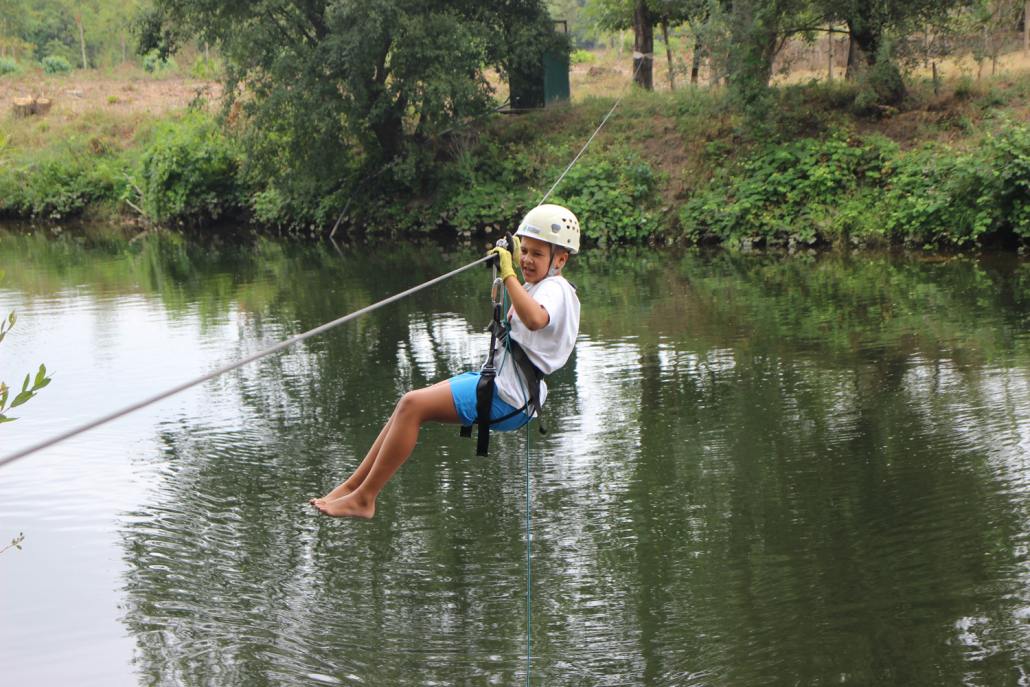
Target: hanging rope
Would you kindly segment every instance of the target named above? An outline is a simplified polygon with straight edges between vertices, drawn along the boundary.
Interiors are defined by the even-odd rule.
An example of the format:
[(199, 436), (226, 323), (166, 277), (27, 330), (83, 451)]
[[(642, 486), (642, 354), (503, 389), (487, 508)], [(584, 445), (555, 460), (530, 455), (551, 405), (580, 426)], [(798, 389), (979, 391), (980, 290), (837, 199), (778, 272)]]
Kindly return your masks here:
[[(532, 601), (531, 587), (532, 581), (532, 565), (531, 546), (532, 530), (531, 525), (532, 511), (530, 463), (530, 434), (527, 423), (525, 464), (526, 476), (525, 484), (526, 496), (526, 613), (527, 619), (526, 642), (526, 687), (531, 685), (531, 655)], [(537, 204), (537, 208), (546, 201), (583, 155), (591, 143), (606, 124), (628, 92), (645, 60), (640, 58), (630, 80), (604, 117), (572, 160)]]
[(325, 332), (342, 324), (450, 278), (473, 267), (492, 259), (493, 255), (487, 255), (464, 266), (317, 327), (232, 363), (216, 369), (203, 375), (76, 427), (33, 445), (0, 458), (0, 468), (70, 438), (162, 400), (252, 362), (282, 350), (307, 339)]

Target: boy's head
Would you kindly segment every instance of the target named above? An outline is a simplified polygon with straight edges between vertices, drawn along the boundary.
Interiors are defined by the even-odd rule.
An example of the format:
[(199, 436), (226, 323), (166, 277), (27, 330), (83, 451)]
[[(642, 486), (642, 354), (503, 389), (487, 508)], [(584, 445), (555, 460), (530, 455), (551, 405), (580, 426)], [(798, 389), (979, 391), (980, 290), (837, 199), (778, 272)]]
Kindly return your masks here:
[(570, 210), (561, 206), (550, 204), (542, 204), (529, 211), (520, 224), (516, 234), (522, 241), (520, 264), (527, 281), (536, 282), (552, 274), (559, 274), (571, 255), (579, 251), (580, 229), (578, 219)]

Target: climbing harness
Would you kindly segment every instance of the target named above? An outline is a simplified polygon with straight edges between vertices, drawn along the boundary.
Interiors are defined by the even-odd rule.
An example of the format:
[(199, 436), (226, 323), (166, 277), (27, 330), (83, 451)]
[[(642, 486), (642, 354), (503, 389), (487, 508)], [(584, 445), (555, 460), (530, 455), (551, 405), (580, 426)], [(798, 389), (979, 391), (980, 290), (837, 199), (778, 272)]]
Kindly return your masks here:
[[(488, 456), (490, 428), (524, 412), (531, 417), (535, 414), (538, 419), (538, 427), (541, 434), (547, 434), (541, 419), (540, 384), (546, 376), (529, 358), (522, 347), (510, 336), (510, 325), (505, 315), (506, 293), (502, 280), (496, 276), (496, 259), (492, 264), (494, 274), (491, 289), (492, 321), (487, 328), (490, 333), (490, 342), (486, 360), (481, 368), (476, 390), (476, 400), (477, 416), (474, 424), (477, 428), (477, 456)], [(501, 364), (510, 360), (521, 374), (528, 387), (524, 405), (496, 419), (491, 419), (492, 405), (496, 387), (496, 377), (500, 367), (494, 363), (498, 347), (505, 349), (507, 356)], [(460, 428), (460, 437), (471, 438), (473, 425), (465, 425)], [(508, 239), (500, 239), (495, 245), (505, 249), (514, 243)]]

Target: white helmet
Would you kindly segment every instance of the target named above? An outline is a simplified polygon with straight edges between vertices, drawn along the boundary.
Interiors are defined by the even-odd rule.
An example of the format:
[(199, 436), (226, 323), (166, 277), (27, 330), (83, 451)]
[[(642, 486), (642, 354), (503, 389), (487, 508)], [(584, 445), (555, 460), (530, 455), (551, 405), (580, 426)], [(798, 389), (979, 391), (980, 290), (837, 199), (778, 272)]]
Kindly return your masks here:
[(544, 241), (566, 249), (572, 254), (578, 253), (580, 241), (580, 228), (578, 220), (571, 211), (561, 206), (552, 204), (542, 204), (529, 211), (525, 216), (519, 226), (515, 236), (529, 237)]

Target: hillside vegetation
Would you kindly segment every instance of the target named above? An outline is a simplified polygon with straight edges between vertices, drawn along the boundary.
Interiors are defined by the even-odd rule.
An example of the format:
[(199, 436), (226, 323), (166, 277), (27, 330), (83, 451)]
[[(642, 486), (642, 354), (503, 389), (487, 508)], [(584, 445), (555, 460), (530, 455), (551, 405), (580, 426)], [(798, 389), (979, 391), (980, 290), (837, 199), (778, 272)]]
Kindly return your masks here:
[[(995, 244), (1019, 248), (1030, 239), (1030, 135), (1025, 124), (1030, 107), (1030, 75), (1014, 69), (978, 80), (957, 70), (935, 92), (931, 81), (914, 76), (906, 100), (894, 108), (862, 109), (859, 85), (842, 81), (776, 85), (773, 114), (757, 132), (720, 88), (684, 88), (655, 92), (630, 90), (599, 137), (552, 197), (573, 207), (582, 219), (588, 240), (597, 243), (722, 243), (728, 246), (905, 245), (951, 248)], [(434, 142), (440, 153), (431, 175), (399, 183), (404, 171), (385, 167), (353, 179), (338, 191), (299, 202), (282, 195), (247, 164), (248, 149), (239, 133), (248, 124), (238, 111), (219, 110), (217, 85), (172, 75), (161, 79), (136, 70), (101, 77), (24, 75), (0, 83), (10, 93), (43, 85), (57, 102), (48, 117), (0, 119), (0, 216), (58, 223), (77, 216), (116, 218), (138, 226), (176, 226), (204, 230), (228, 220), (306, 236), (324, 236), (339, 222), (337, 237), (378, 238), (429, 234), (468, 240), (507, 228), (548, 189), (625, 89), (609, 85), (625, 66), (615, 53), (598, 53), (589, 64), (573, 66), (573, 103), (517, 116), (499, 114), (466, 121)]]

